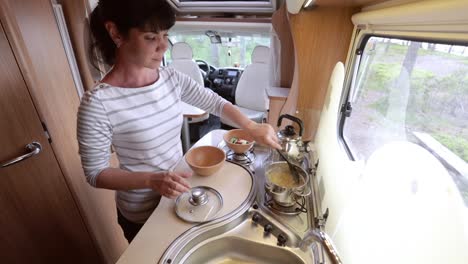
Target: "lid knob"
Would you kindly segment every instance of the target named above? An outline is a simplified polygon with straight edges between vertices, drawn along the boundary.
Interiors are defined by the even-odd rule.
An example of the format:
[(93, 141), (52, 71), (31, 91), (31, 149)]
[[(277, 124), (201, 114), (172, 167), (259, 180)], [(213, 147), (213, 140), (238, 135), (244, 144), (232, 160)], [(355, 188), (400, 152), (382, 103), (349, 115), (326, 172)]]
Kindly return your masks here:
[(206, 204), (208, 201), (208, 197), (205, 191), (201, 188), (193, 188), (191, 191), (191, 196), (189, 201), (192, 205), (197, 206)]
[(284, 114), (280, 116), (278, 120), (277, 126), (280, 127), (283, 119), (284, 118), (288, 119), (298, 124), (299, 126), (299, 136), (302, 137), (303, 133), (304, 125), (301, 119), (297, 118), (297, 117), (286, 114)]
[(289, 137), (292, 136), (296, 135), (296, 133), (294, 127), (290, 125), (286, 126), (283, 132), (284, 135)]

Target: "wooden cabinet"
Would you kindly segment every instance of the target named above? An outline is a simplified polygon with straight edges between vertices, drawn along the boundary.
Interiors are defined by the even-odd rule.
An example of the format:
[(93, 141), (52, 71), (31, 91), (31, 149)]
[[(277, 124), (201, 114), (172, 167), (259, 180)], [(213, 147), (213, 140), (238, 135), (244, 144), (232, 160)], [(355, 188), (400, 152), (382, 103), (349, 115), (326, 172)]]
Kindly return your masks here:
[[(114, 191), (93, 188), (87, 184), (81, 166), (76, 137), (76, 124), (77, 110), (80, 102), (51, 5), (50, 0), (1, 0), (0, 15), (2, 34), (0, 96), (0, 140), (3, 145), (0, 154), (0, 163), (25, 153), (25, 145), (33, 141), (39, 141), (43, 147), (41, 154), (24, 163), (0, 169), (0, 204), (4, 213), (0, 217), (0, 223), (5, 231), (0, 238), (0, 257), (4, 263), (114, 263), (128, 245), (117, 222)], [(51, 142), (44, 136), (43, 123), (47, 128)]]
[(0, 128), (0, 144), (2, 148), (0, 155), (0, 164), (30, 152), (25, 147), (28, 143), (36, 142), (42, 146), (41, 150), (38, 154), (12, 165), (0, 168), (0, 207), (3, 211), (0, 215), (0, 225), (2, 229), (2, 235), (0, 239), (0, 255), (3, 263), (100, 263), (100, 257), (83, 220), (77, 205), (69, 189), (58, 162), (45, 134), (39, 117), (9, 43), (2, 26), (0, 28)]
[(297, 66), (294, 75), (298, 77), (295, 83), (293, 80), (292, 90), (293, 88), (297, 101), (294, 106), (289, 112), (301, 119), (304, 123), (304, 129), (303, 140), (314, 140), (315, 135), (328, 87), (329, 79), (333, 69), (338, 61), (345, 62), (353, 30), (353, 25), (351, 19), (352, 15), (357, 12), (358, 8), (347, 6), (318, 6), (310, 10), (303, 10), (298, 14), (289, 16)]

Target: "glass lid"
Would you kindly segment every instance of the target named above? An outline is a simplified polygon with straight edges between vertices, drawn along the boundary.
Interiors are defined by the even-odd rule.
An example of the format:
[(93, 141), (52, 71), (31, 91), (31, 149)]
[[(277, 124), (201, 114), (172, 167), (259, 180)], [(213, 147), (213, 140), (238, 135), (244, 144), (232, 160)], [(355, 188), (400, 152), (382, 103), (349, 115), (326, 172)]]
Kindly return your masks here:
[(213, 188), (205, 186), (198, 186), (190, 189), (190, 191), (182, 194), (176, 199), (176, 203), (175, 210), (177, 215), (182, 219), (188, 222), (198, 223), (208, 221), (212, 219), (216, 216), (223, 206), (223, 202), (221, 194)]

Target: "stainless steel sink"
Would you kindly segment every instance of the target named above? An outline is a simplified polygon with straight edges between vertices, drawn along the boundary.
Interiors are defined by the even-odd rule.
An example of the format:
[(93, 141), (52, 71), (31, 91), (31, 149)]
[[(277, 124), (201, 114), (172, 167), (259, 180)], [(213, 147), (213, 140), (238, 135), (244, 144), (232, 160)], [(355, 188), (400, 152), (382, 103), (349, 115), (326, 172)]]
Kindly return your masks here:
[(205, 263), (207, 264), (234, 263), (279, 264), (289, 263), (292, 264), (304, 264), (306, 262), (294, 252), (288, 249), (256, 242), (242, 238), (233, 236), (222, 236), (224, 237), (210, 239), (191, 250), (181, 262), (182, 263)]
[[(189, 263), (194, 264), (201, 263), (205, 264), (252, 263), (268, 264), (283, 263), (299, 264), (312, 263), (316, 263), (311, 250), (302, 251), (299, 247), (301, 238), (289, 230), (274, 219), (258, 210), (251, 208), (236, 216), (228, 218), (218, 223), (206, 226), (201, 226), (187, 233), (174, 242), (168, 250), (164, 254), (159, 263)], [(271, 226), (271, 230), (265, 231), (266, 222)]]

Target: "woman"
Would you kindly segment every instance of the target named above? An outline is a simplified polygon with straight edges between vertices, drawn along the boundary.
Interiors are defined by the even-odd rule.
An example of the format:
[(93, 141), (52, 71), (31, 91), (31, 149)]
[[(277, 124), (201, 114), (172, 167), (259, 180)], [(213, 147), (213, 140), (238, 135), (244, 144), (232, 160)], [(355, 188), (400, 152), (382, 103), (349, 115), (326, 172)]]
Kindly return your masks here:
[[(190, 186), (186, 179), (190, 177), (190, 173), (171, 171), (183, 156), (180, 139), (182, 116), (179, 106), (182, 100), (216, 115), (223, 115), (238, 124), (255, 138), (258, 143), (280, 149), (274, 130), (268, 124), (258, 124), (248, 119), (234, 106), (208, 89), (200, 86), (189, 77), (169, 68), (159, 68), (165, 52), (168, 47), (168, 30), (175, 24), (175, 13), (165, 0), (101, 0), (91, 15), (90, 24), (95, 43), (105, 62), (113, 67), (93, 90), (86, 93), (82, 100), (78, 114), (78, 138), (82, 163), (88, 182), (95, 187), (117, 190), (116, 197), (118, 212), (118, 220), (129, 243), (158, 204), (161, 196), (173, 198), (189, 190)], [(109, 161), (112, 145), (120, 162), (120, 168), (110, 168)]]

